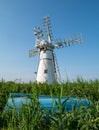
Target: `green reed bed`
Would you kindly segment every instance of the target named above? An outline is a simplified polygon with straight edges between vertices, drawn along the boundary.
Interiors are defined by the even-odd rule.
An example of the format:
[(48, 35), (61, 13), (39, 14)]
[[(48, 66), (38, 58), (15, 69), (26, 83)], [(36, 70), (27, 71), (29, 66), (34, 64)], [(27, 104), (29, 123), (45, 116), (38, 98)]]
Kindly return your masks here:
[[(45, 84), (38, 84), (30, 82), (31, 83), (22, 83), (8, 82), (4, 82), (3, 79), (0, 83), (0, 129), (5, 130), (99, 130), (99, 80), (90, 81), (86, 81), (82, 79), (78, 78), (76, 81), (72, 82), (68, 81), (64, 83), (59, 84), (55, 82), (55, 83), (51, 85)], [(4, 112), (4, 107), (9, 97), (10, 92), (11, 93), (29, 93), (34, 95), (31, 100), (31, 102), (32, 103), (23, 105), (23, 106), (20, 113), (16, 113), (16, 110)], [(83, 106), (80, 109), (72, 110), (72, 112), (68, 111), (69, 112), (64, 112), (64, 108), (66, 101), (62, 104), (60, 101), (62, 96), (73, 97), (83, 97), (87, 98), (92, 101), (89, 109)], [(38, 95), (43, 95), (58, 96), (58, 103), (56, 104), (58, 109), (56, 112), (52, 109), (50, 113), (47, 109), (43, 109), (38, 101)], [(53, 103), (55, 103), (54, 100)]]

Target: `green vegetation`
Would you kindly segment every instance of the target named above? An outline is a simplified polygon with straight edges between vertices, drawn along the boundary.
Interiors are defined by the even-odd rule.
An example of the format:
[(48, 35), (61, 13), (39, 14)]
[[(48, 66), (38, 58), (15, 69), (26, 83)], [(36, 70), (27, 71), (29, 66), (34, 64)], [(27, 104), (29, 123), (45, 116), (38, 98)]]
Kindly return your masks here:
[[(68, 81), (64, 83), (61, 84), (55, 83), (51, 85), (46, 84), (38, 84), (30, 82), (31, 83), (17, 83), (10, 81), (8, 82), (0, 81), (0, 129), (3, 130), (99, 130), (99, 80), (90, 81), (86, 81), (82, 79), (78, 78), (77, 81), (72, 82)], [(15, 110), (14, 108), (12, 112), (8, 112), (4, 113), (4, 107), (9, 97), (10, 92), (11, 93), (29, 93), (35, 95), (32, 97), (33, 99), (30, 104), (25, 104), (22, 108), (21, 112), (16, 114)], [(62, 96), (73, 97), (86, 97), (93, 102), (93, 103), (89, 109), (83, 106), (80, 109), (72, 110), (72, 112), (67, 112), (65, 113), (63, 108), (64, 106), (65, 105), (60, 102)], [(45, 95), (58, 96), (58, 102), (57, 104), (58, 108), (57, 112), (51, 111), (50, 113), (47, 109), (42, 110), (37, 98), (38, 96), (39, 95)], [(46, 120), (45, 119), (45, 118), (50, 117), (50, 121), (49, 119)]]

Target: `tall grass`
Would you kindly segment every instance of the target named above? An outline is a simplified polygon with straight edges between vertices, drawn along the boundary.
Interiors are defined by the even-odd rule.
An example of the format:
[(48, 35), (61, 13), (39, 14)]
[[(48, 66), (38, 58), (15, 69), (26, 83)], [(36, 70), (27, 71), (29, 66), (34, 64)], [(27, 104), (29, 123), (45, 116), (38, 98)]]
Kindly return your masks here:
[(23, 105), (21, 110), (20, 108), (20, 112), (17, 112), (16, 109), (14, 109), (11, 111), (10, 109), (6, 111), (6, 109), (3, 113), (2, 116), (5, 120), (6, 127), (12, 130), (35, 130), (33, 129), (38, 130), (41, 128), (41, 125), (44, 119), (43, 116), (43, 112), (41, 111), (41, 107), (36, 97), (32, 97), (31, 100), (31, 102), (24, 104)]
[[(99, 130), (99, 80), (90, 81), (86, 81), (82, 79), (78, 78), (77, 81), (71, 82), (69, 80), (65, 83), (60, 84), (56, 83), (55, 83), (51, 85), (44, 83), (46, 84), (38, 84), (30, 82), (31, 83), (23, 83), (7, 82), (1, 81), (0, 84), (0, 129), (5, 130)], [(19, 93), (29, 93), (34, 95), (31, 100), (30, 104), (24, 104), (21, 110), (21, 112), (16, 114), (16, 110), (4, 112), (4, 107), (9, 97), (9, 94), (14, 92)], [(89, 109), (83, 106), (80, 109), (72, 110), (72, 112), (64, 112), (64, 107), (66, 102), (65, 100), (62, 104), (61, 100), (62, 96), (65, 96), (70, 97), (68, 96), (77, 97), (86, 97), (93, 102), (93, 103)], [(57, 112), (52, 109), (50, 112), (46, 109), (43, 109), (38, 101), (38, 95), (51, 95), (52, 97), (57, 96), (58, 98), (58, 103), (53, 100), (53, 104), (56, 104), (57, 108)]]

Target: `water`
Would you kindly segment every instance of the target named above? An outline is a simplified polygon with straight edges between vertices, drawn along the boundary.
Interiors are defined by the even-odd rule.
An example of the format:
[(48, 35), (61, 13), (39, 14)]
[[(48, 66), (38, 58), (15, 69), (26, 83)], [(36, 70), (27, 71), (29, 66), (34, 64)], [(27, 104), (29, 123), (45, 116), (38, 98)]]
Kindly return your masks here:
[[(30, 94), (26, 94), (16, 93), (11, 93), (9, 97), (8, 101), (5, 107), (6, 109), (11, 108), (11, 109), (16, 108), (17, 111), (19, 111), (22, 107), (23, 104), (30, 103), (31, 101), (31, 97), (34, 95)], [(88, 109), (89, 107), (89, 101), (87, 99), (83, 98), (79, 99), (81, 98), (75, 98), (71, 97), (67, 98), (68, 97), (62, 97), (61, 100), (61, 104), (65, 101), (66, 101), (65, 110), (65, 111), (72, 110), (73, 105), (74, 107), (74, 109), (79, 108), (83, 105), (87, 107)], [(56, 97), (53, 98), (49, 96), (44, 95), (40, 95), (38, 98), (38, 100), (42, 107), (47, 108), (49, 110), (50, 110), (53, 108), (56, 112), (57, 108), (56, 102), (58, 102), (58, 98)]]

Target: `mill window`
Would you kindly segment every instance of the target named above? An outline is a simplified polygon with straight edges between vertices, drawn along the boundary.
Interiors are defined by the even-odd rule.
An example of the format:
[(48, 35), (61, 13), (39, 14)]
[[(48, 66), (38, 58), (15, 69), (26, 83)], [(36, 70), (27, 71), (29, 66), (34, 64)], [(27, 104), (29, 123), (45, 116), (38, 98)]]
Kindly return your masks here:
[(46, 69), (45, 68), (44, 73), (47, 73), (49, 71)]

